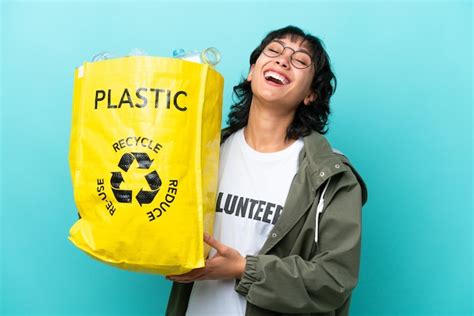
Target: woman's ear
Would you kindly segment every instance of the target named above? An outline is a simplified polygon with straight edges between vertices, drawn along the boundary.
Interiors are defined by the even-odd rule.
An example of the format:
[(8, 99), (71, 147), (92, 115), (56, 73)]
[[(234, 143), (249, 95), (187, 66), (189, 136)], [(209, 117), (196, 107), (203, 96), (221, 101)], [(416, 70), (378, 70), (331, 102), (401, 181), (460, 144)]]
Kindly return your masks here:
[(311, 92), (308, 96), (307, 95), (303, 101), (305, 106), (306, 106), (313, 102), (317, 98), (315, 93), (313, 92)]
[(252, 79), (254, 66), (256, 65), (252, 64), (249, 71), (247, 78), (247, 81), (251, 81)]

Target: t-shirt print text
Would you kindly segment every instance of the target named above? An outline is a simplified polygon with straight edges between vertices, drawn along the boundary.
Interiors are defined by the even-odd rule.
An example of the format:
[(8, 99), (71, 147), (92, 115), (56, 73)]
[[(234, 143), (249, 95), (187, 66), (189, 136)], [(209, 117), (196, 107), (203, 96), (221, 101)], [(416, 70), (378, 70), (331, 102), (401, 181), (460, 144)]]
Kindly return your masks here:
[(281, 213), (283, 206), (266, 201), (243, 197), (227, 193), (219, 192), (218, 194), (216, 206), (216, 212), (219, 212), (238, 217), (253, 219), (253, 220), (268, 223), (274, 225), (277, 221)]

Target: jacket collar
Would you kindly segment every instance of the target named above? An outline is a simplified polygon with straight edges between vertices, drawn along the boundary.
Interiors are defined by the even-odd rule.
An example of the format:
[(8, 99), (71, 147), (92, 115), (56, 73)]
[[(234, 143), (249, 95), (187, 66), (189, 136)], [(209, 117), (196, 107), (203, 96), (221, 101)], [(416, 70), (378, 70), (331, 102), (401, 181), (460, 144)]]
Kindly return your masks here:
[(367, 188), (365, 183), (361, 176), (350, 162), (348, 158), (343, 154), (333, 150), (326, 138), (322, 135), (316, 132), (312, 132), (311, 134), (303, 138), (304, 144), (304, 150), (300, 153), (299, 160), (299, 164), (301, 165), (305, 157), (308, 162), (308, 167), (311, 171), (311, 180), (313, 188), (317, 188), (329, 178), (337, 173), (349, 170), (353, 172), (361, 186), (362, 196), (362, 203), (365, 204), (368, 198)]
[(316, 132), (312, 132), (311, 134), (303, 138), (304, 144), (303, 150), (301, 152), (299, 158), (299, 165), (302, 167), (306, 159), (307, 167), (309, 172), (312, 188), (316, 189), (329, 178), (341, 172), (347, 171), (349, 167), (344, 163), (342, 157), (334, 153), (331, 146), (324, 136)]

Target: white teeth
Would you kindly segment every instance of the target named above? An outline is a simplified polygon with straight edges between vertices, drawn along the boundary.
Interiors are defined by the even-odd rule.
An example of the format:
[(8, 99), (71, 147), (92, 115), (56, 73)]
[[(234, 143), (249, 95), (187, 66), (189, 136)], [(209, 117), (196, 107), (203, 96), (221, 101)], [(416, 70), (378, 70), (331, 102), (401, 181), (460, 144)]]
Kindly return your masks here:
[(279, 81), (283, 84), (288, 84), (289, 82), (289, 80), (283, 76), (273, 71), (268, 71), (264, 73), (265, 78), (267, 79), (271, 77)]

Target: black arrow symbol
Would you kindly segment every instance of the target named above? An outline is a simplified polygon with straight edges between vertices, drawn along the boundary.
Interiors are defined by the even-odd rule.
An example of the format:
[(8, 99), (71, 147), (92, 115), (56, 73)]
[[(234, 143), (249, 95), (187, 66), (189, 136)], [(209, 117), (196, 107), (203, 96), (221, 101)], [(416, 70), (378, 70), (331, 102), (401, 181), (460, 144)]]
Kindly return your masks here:
[(144, 169), (148, 169), (151, 165), (153, 161), (154, 160), (150, 160), (149, 156), (145, 153), (132, 153), (135, 158), (136, 158), (139, 165), (139, 168)]
[(121, 172), (112, 172), (112, 175), (110, 181), (112, 187), (117, 189), (121, 188), (120, 187), (121, 182), (124, 182), (124, 180), (122, 176)]
[(141, 191), (137, 194), (136, 198), (140, 205), (141, 207), (142, 205), (143, 204), (147, 204), (151, 203), (158, 192), (160, 190), (152, 191), (145, 191), (141, 189), (139, 190)]
[(157, 190), (161, 188), (162, 182), (157, 172), (155, 171), (153, 171), (145, 176), (146, 179), (149, 185), (152, 190)]
[(119, 163), (118, 166), (123, 170), (126, 172), (127, 172), (133, 162), (135, 158), (134, 155), (133, 155), (129, 153), (125, 153), (121, 158)]
[(132, 191), (130, 190), (119, 190), (112, 188), (114, 195), (118, 202), (125, 203), (131, 203), (132, 199)]

